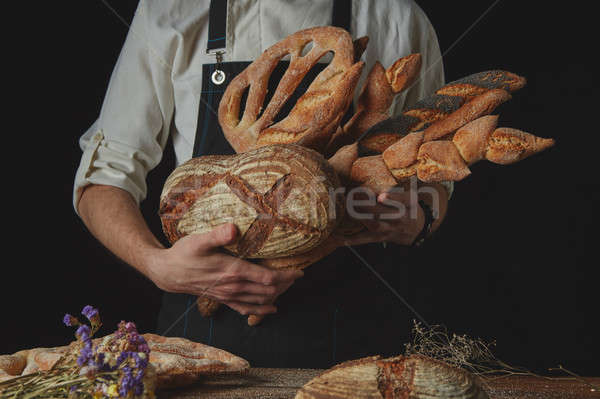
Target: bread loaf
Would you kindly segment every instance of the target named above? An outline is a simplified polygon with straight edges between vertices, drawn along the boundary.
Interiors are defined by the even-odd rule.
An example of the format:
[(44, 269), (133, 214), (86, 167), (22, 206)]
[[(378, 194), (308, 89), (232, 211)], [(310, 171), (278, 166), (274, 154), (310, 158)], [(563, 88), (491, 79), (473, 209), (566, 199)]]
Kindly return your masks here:
[(305, 253), (322, 243), (333, 231), (342, 212), (342, 200), (336, 201), (333, 194), (340, 184), (333, 169), (319, 153), (298, 145), (273, 145), (231, 156), (206, 156), (192, 159), (175, 169), (166, 182), (162, 192), (159, 212), (165, 234), (171, 243), (188, 234), (207, 233), (217, 226), (226, 223), (233, 223), (238, 227), (240, 239), (226, 248), (234, 254), (246, 258), (275, 258)]
[(396, 95), (409, 87), (417, 77), (421, 64), (421, 56), (417, 53), (400, 58), (386, 70), (380, 62), (376, 61), (369, 72), (359, 95), (355, 112), (346, 124), (339, 127), (328, 143), (325, 153), (329, 157), (343, 146), (355, 142), (364, 132), (377, 123), (389, 118), (389, 110)]
[[(510, 98), (510, 93), (523, 87), (526, 79), (510, 72), (498, 70), (481, 72), (447, 84), (432, 95), (407, 108), (398, 117), (388, 118), (389, 109), (396, 94), (410, 87), (418, 75), (421, 63), (419, 53), (402, 57), (386, 70), (379, 62), (375, 62), (359, 95), (356, 113), (342, 126), (342, 118), (353, 98), (353, 93), (363, 66), (359, 59), (368, 42), (367, 36), (352, 42), (349, 33), (333, 26), (307, 29), (293, 34), (269, 48), (230, 83), (219, 105), (219, 121), (227, 139), (239, 155), (230, 157), (210, 156), (191, 160), (177, 169), (167, 180), (161, 198), (160, 213), (164, 231), (171, 243), (187, 234), (208, 232), (217, 225), (228, 222), (236, 223), (241, 233), (238, 242), (227, 247), (234, 255), (255, 259), (265, 266), (275, 268), (304, 268), (330, 253), (344, 242), (344, 235), (359, 231), (363, 226), (348, 217), (345, 223), (337, 224), (343, 212), (341, 201), (334, 201), (326, 192), (337, 189), (339, 178), (345, 187), (361, 186), (382, 192), (416, 175), (421, 181), (460, 180), (470, 174), (469, 165), (484, 158), (502, 164), (514, 162), (551, 146), (554, 141), (507, 128), (495, 129), (497, 117), (487, 116), (499, 105)], [(309, 70), (328, 51), (334, 51), (333, 61), (317, 76), (289, 114), (281, 121), (273, 124), (274, 119)], [(286, 55), (290, 55), (290, 65), (269, 102), (265, 104), (269, 78), (276, 64)], [(215, 310), (216, 304), (208, 298), (199, 298), (198, 307), (205, 316)], [(314, 149), (330, 157), (329, 164), (317, 154), (290, 143)], [(240, 119), (241, 100), (246, 90), (249, 94)], [(303, 56), (303, 49), (312, 42), (313, 48)], [(252, 316), (249, 321), (253, 325), (261, 318)]]
[[(355, 62), (355, 54), (363, 51), (368, 39), (362, 38), (354, 44), (348, 31), (335, 27), (316, 27), (297, 32), (280, 41), (266, 50), (228, 85), (220, 103), (218, 112), (219, 122), (228, 141), (237, 152), (243, 152), (261, 146), (280, 143), (300, 143), (305, 146), (316, 149), (323, 148), (337, 128), (352, 99), (353, 93), (364, 64), (360, 61)], [(330, 50), (334, 53), (333, 59), (325, 69), (321, 71), (287, 116), (282, 120), (273, 124), (275, 117), (312, 67)], [(270, 75), (279, 61), (288, 54), (291, 58), (289, 67), (279, 82), (277, 88), (268, 104), (264, 104), (267, 92)], [(239, 118), (241, 98), (247, 89), (248, 95), (241, 119)], [(307, 54), (302, 55), (304, 47), (312, 42), (312, 48)]]
[[(158, 388), (177, 387), (187, 385), (196, 381), (203, 375), (211, 375), (242, 372), (249, 368), (248, 361), (223, 350), (182, 338), (174, 337), (165, 337), (153, 334), (142, 334), (150, 349), (149, 362), (156, 368), (157, 384)], [(51, 348), (38, 348), (23, 350), (10, 355), (0, 355), (0, 382), (36, 372), (49, 370), (65, 355), (75, 349), (80, 341), (75, 341), (69, 345)], [(106, 337), (93, 339), (95, 347), (102, 344)]]
[(496, 107), (510, 98), (509, 94), (523, 87), (526, 83), (526, 79), (510, 72), (499, 70), (492, 70), (473, 74), (448, 84), (439, 89), (432, 95), (421, 100), (406, 109), (399, 115), (390, 119), (379, 122), (366, 131), (362, 131), (362, 136), (358, 138), (360, 156), (380, 154), (397, 141), (409, 133), (424, 130), (426, 142), (442, 138), (452, 133), (466, 124), (482, 116), (490, 114)]
[[(367, 186), (378, 192), (384, 191), (404, 181), (412, 176), (417, 176), (419, 180), (424, 182), (459, 181), (470, 175), (469, 165), (483, 159), (504, 165), (516, 162), (553, 146), (555, 140), (541, 138), (517, 129), (507, 128), (496, 128), (497, 116), (488, 115), (475, 120), (458, 129), (451, 140), (441, 140), (427, 141), (423, 131), (408, 134), (390, 146), (380, 155), (358, 156), (359, 149), (356, 144), (344, 147), (339, 152), (345, 156), (334, 156), (336, 172), (346, 175), (349, 164), (351, 184)], [(382, 162), (390, 173), (387, 173), (381, 168)]]
[(296, 394), (295, 399), (372, 399), (376, 398), (387, 399), (487, 399), (488, 396), (475, 376), (465, 370), (428, 357), (418, 355), (398, 356), (384, 359), (379, 356), (375, 356), (343, 362), (327, 370), (304, 385)]

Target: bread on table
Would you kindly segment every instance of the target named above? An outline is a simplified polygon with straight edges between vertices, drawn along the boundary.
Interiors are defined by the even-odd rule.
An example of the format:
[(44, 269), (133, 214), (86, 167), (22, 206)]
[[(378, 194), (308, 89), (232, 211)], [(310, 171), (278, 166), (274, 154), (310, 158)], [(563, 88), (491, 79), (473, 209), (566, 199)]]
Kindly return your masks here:
[[(247, 361), (223, 350), (182, 338), (166, 337), (153, 334), (142, 334), (150, 349), (149, 361), (156, 368), (158, 388), (183, 386), (192, 383), (202, 376), (207, 375), (242, 372), (248, 369), (249, 365)], [(70, 345), (51, 348), (37, 348), (19, 351), (11, 355), (0, 355), (0, 382), (19, 376), (26, 375), (39, 371), (45, 371), (51, 369), (64, 355), (73, 350), (78, 341)], [(103, 338), (93, 339), (94, 345), (101, 345)]]

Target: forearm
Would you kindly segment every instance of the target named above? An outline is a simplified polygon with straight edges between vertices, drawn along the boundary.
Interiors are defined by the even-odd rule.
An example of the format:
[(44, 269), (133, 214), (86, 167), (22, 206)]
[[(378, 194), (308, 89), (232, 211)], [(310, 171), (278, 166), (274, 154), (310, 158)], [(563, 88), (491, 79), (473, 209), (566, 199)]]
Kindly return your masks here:
[(148, 276), (149, 262), (158, 251), (164, 248), (148, 227), (133, 197), (126, 191), (116, 187), (104, 185), (90, 185), (84, 191), (78, 205), (78, 211), (85, 225), (96, 238), (115, 255), (141, 272)]

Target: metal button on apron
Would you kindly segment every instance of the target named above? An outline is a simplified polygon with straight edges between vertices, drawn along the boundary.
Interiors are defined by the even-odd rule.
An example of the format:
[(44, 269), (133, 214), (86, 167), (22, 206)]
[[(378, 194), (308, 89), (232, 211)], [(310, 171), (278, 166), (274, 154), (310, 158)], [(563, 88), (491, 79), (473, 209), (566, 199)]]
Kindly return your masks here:
[(212, 82), (216, 85), (221, 85), (226, 79), (226, 74), (221, 70), (217, 69), (212, 73), (211, 78)]

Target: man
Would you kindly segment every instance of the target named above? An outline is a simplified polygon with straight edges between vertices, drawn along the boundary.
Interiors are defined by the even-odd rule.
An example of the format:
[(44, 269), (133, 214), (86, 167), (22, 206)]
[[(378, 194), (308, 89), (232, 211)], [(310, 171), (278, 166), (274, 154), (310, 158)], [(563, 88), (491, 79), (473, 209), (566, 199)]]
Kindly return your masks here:
[[(326, 367), (332, 362), (358, 356), (353, 343), (343, 346), (337, 332), (340, 322), (362, 323), (363, 317), (349, 317), (377, 304), (364, 300), (353, 303), (361, 279), (344, 278), (348, 264), (356, 261), (353, 254), (339, 250), (307, 270), (288, 292), (276, 301), (304, 273), (297, 271), (273, 271), (226, 254), (219, 248), (234, 241), (238, 233), (234, 225), (220, 226), (209, 234), (188, 236), (165, 249), (148, 228), (137, 206), (146, 194), (145, 175), (159, 163), (168, 135), (172, 136), (178, 165), (193, 156), (233, 153), (219, 128), (214, 111), (228, 82), (267, 48), (288, 35), (305, 28), (332, 24), (344, 27), (355, 37), (370, 36), (370, 42), (363, 57), (368, 71), (376, 59), (388, 66), (400, 56), (421, 52), (423, 63), (421, 79), (392, 105), (392, 113), (398, 113), (406, 103), (414, 102), (444, 84), (441, 57), (434, 30), (424, 14), (413, 1), (293, 1), (190, 0), (180, 1), (141, 0), (110, 82), (99, 118), (80, 139), (83, 155), (75, 180), (74, 207), (92, 234), (116, 255), (145, 275), (166, 292), (159, 320), (159, 333), (166, 331), (223, 348), (246, 358), (255, 366), (304, 367)], [(419, 204), (406, 204), (417, 208), (416, 217), (409, 217), (410, 212), (385, 221), (381, 218), (365, 221), (368, 231), (349, 241), (349, 245), (388, 241), (410, 246), (423, 229), (425, 216)], [(369, 341), (361, 350), (378, 351), (389, 346), (394, 331), (408, 330), (411, 324), (402, 319), (388, 329), (389, 337), (368, 339), (369, 331), (352, 327), (354, 333), (343, 336)], [(226, 305), (212, 318), (202, 318), (193, 306), (196, 295), (207, 295)], [(399, 209), (385, 205), (388, 200), (407, 201), (402, 194), (385, 193), (378, 197), (378, 203), (360, 209), (373, 214), (392, 213)], [(395, 248), (377, 245), (368, 260), (382, 264), (394, 258)], [(248, 327), (243, 314), (272, 314), (259, 327)], [(436, 228), (443, 219), (448, 193), (442, 186), (436, 185), (440, 198), (440, 215), (431, 228)], [(225, 74), (225, 82), (213, 77), (217, 69)], [(213, 52), (224, 50), (223, 59), (216, 60)], [(364, 296), (373, 298), (378, 295), (364, 291)]]

